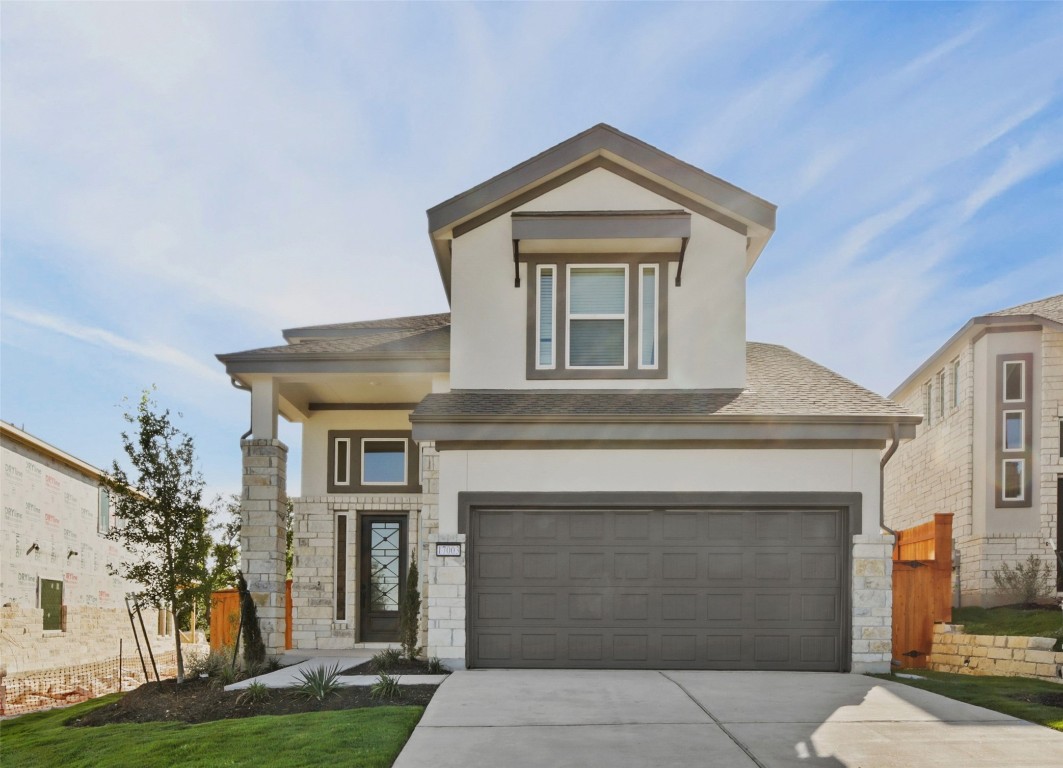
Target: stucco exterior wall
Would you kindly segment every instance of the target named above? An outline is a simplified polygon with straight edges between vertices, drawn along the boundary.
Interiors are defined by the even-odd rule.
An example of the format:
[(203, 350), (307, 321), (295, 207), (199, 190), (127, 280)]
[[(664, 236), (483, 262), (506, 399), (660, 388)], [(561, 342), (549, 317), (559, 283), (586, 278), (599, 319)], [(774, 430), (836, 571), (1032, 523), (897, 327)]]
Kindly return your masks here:
[[(742, 388), (745, 375), (745, 237), (694, 213), (681, 286), (675, 287), (676, 264), (670, 265), (668, 277), (668, 379), (536, 380), (533, 388), (653, 388)], [(512, 235), (510, 217), (507, 213), (453, 240), (451, 386), (455, 389), (527, 389), (526, 354), (527, 292), (530, 286), (526, 265), (521, 265), (521, 288), (513, 287)], [(596, 169), (520, 207), (516, 211), (675, 210), (678, 205), (603, 169)]]
[[(119, 638), (131, 649), (133, 640), (124, 602), (125, 594), (138, 591), (138, 585), (108, 574), (107, 563), (120, 561), (123, 550), (98, 532), (99, 478), (81, 473), (47, 455), (5, 436), (0, 452), (2, 464), (3, 552), (0, 562), (0, 664), (11, 674), (82, 664), (118, 655)], [(38, 586), (41, 578), (63, 582), (64, 629), (44, 631)], [(174, 639), (157, 636), (158, 612), (145, 611), (145, 621), (154, 647), (169, 648)]]
[(462, 491), (613, 492), (807, 491), (860, 492), (863, 496), (863, 532), (878, 533), (879, 453), (871, 449), (796, 450), (773, 449), (678, 449), (670, 450), (567, 450), (445, 451), (440, 454), (439, 533), (458, 534), (457, 494)]
[(410, 431), (409, 411), (367, 411), (327, 411), (315, 412), (303, 422), (301, 476), (301, 494), (305, 497), (324, 496), (327, 492), (328, 469), (327, 465), (328, 435), (329, 430), (387, 430)]

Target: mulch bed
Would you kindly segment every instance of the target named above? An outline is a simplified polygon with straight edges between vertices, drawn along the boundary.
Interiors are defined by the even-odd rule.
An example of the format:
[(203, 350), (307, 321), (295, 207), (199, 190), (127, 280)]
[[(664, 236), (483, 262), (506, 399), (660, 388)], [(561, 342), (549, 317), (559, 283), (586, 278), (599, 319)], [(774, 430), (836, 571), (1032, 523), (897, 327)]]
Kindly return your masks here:
[[(418, 659), (410, 660), (405, 658), (393, 665), (386, 671), (389, 676), (404, 675), (416, 675), (441, 674), (437, 672), (429, 672), (427, 662)], [(345, 676), (364, 675), (377, 675), (378, 671), (373, 668), (373, 659), (356, 666), (345, 669), (338, 674)]]
[(177, 687), (175, 679), (147, 683), (128, 693), (112, 704), (94, 710), (69, 722), (70, 726), (95, 726), (119, 723), (135, 723), (165, 721), (193, 723), (266, 715), (283, 715), (382, 706), (427, 705), (436, 690), (436, 685), (401, 686), (401, 694), (394, 698), (373, 698), (368, 686), (344, 686), (321, 702), (285, 689), (270, 689), (268, 701), (252, 702), (246, 697), (238, 702), (243, 691), (226, 692), (209, 679), (193, 678)]

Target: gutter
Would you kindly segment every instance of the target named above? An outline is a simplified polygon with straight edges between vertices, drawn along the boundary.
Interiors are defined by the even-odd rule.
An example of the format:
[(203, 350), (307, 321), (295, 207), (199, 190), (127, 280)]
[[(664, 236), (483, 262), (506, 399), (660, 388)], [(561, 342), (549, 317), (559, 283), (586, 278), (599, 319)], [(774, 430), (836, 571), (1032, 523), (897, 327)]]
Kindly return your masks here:
[(897, 532), (885, 525), (884, 518), (884, 470), (886, 465), (893, 456), (899, 447), (900, 439), (898, 432), (897, 423), (890, 424), (891, 442), (890, 446), (880, 461), (880, 518), (879, 523), (880, 529), (895, 537)]
[[(233, 387), (242, 391), (251, 392), (251, 387), (250, 387), (243, 383), (238, 381), (234, 376), (230, 380)], [(249, 425), (249, 430), (240, 436), (241, 441), (248, 439), (251, 435), (253, 431), (253, 427)]]

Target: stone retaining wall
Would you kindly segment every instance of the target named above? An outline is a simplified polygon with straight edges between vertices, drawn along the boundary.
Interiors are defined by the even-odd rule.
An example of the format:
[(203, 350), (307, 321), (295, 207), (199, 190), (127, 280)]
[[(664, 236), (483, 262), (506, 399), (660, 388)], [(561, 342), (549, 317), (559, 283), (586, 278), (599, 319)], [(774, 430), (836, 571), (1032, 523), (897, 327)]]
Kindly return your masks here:
[(1063, 683), (1063, 652), (1052, 652), (1055, 639), (1038, 637), (972, 635), (964, 633), (964, 625), (936, 624), (934, 628), (933, 644), (929, 664), (931, 670), (963, 674), (1013, 676), (1029, 677)]

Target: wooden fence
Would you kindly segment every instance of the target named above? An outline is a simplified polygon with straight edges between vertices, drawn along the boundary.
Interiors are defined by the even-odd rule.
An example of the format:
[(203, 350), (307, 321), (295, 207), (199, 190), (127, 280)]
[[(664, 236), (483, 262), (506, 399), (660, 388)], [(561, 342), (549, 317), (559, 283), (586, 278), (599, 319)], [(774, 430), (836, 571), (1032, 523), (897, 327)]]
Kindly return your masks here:
[(932, 521), (898, 532), (893, 555), (893, 622), (892, 637), (894, 662), (904, 668), (926, 668), (932, 644), (934, 622), (951, 622), (952, 586), (952, 514), (935, 514)]
[[(219, 650), (224, 647), (234, 647), (240, 619), (240, 606), (238, 589), (227, 589), (213, 592), (210, 626), (210, 646), (212, 650)], [(289, 578), (286, 582), (285, 599), (285, 649), (292, 649), (292, 582)]]

